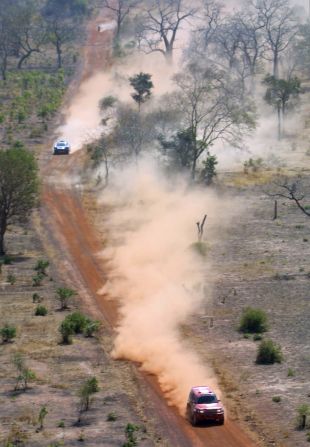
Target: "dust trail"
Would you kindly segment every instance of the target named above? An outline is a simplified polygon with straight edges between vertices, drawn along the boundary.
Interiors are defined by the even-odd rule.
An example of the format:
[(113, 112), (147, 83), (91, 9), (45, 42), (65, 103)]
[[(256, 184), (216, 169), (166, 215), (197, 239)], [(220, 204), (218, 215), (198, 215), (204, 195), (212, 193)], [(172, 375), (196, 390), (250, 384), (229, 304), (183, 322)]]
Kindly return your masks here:
[(99, 108), (99, 100), (106, 96), (114, 96), (124, 102), (128, 102), (132, 101), (130, 94), (132, 90), (129, 83), (129, 77), (142, 71), (152, 74), (152, 78), (154, 85), (154, 95), (160, 95), (165, 93), (172, 88), (172, 83), (171, 79), (175, 70), (173, 66), (167, 65), (162, 56), (156, 54), (147, 56), (139, 53), (131, 55), (129, 60), (125, 60), (115, 64), (112, 68), (105, 72), (99, 71), (91, 77), (83, 81), (77, 93), (72, 100), (65, 114), (66, 118), (65, 124), (59, 127), (56, 132), (57, 138), (63, 138), (70, 141), (72, 152), (82, 149), (84, 145), (96, 139), (102, 134), (103, 128), (101, 124), (102, 117)]
[[(211, 241), (219, 222), (229, 223), (230, 206), (215, 195), (198, 189), (189, 189), (186, 182), (180, 178), (168, 180), (158, 172), (153, 163), (144, 161), (139, 167), (132, 167), (117, 175), (108, 191), (104, 192), (101, 201), (113, 211), (104, 217), (104, 228), (109, 230), (108, 240), (110, 244), (101, 255), (113, 264), (110, 279), (100, 292), (113, 297), (121, 303), (121, 317), (118, 325), (113, 356), (117, 358), (124, 358), (141, 363), (143, 369), (156, 375), (168, 401), (176, 406), (183, 414), (190, 387), (194, 385), (208, 385), (218, 390), (212, 371), (202, 362), (181, 334), (180, 327), (194, 313), (204, 313), (206, 304), (211, 296), (212, 272), (207, 259), (198, 254), (191, 246), (197, 240), (196, 231), (196, 221), (201, 219), (208, 212), (207, 238)], [(221, 209), (225, 209), (225, 220), (223, 217)], [(203, 285), (207, 282), (208, 286), (207, 291)]]

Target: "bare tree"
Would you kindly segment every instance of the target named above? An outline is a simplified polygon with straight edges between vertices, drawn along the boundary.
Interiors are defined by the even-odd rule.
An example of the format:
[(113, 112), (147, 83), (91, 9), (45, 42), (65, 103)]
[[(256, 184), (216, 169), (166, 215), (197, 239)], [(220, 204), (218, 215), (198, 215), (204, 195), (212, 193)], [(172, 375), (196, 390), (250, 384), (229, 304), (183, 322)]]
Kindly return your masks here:
[(253, 115), (249, 104), (243, 101), (239, 91), (235, 84), (230, 79), (226, 77), (225, 73), (212, 67), (205, 68), (196, 63), (188, 66), (185, 71), (176, 75), (174, 79), (178, 88), (176, 92), (171, 95), (171, 101), (182, 117), (180, 123), (181, 129), (188, 129), (191, 135), (192, 141), (190, 154), (191, 158), (190, 162), (192, 178), (195, 179), (197, 163), (201, 156), (208, 153), (210, 146), (220, 139), (224, 139), (234, 145), (240, 145), (244, 133), (253, 128), (255, 124)]
[(45, 24), (41, 16), (37, 14), (37, 6), (33, 0), (27, 0), (27, 1), (16, 5), (14, 12), (13, 20), (14, 34), (13, 38), (16, 48), (18, 49), (19, 57), (17, 68), (21, 69), (24, 62), (34, 53), (39, 53), (42, 45), (46, 41), (47, 32)]
[(266, 47), (265, 58), (272, 61), (273, 67), (273, 76), (278, 79), (279, 76), (279, 61), (281, 53), (286, 50), (292, 41), (298, 30), (297, 22), (294, 10), (289, 4), (289, 0), (252, 0), (252, 4), (257, 11), (259, 22), (264, 26), (265, 32)]
[(257, 66), (262, 56), (264, 46), (263, 35), (263, 26), (260, 22), (256, 14), (255, 14), (250, 10), (245, 12), (236, 14), (233, 19), (235, 27), (238, 29), (238, 45), (241, 52), (244, 57), (245, 61), (250, 73), (251, 79), (253, 80), (257, 70)]
[(113, 12), (115, 17), (116, 25), (116, 29), (115, 38), (118, 39), (120, 35), (123, 23), (126, 18), (129, 14), (131, 10), (139, 4), (141, 0), (115, 0), (117, 1), (104, 0), (103, 6)]
[(310, 212), (307, 206), (302, 203), (305, 197), (304, 188), (300, 179), (296, 180), (289, 181), (288, 177), (274, 182), (275, 187), (277, 188), (277, 192), (267, 192), (268, 195), (272, 197), (279, 197), (287, 199), (294, 202), (297, 206), (306, 216), (310, 217)]
[(145, 17), (137, 32), (137, 35), (140, 49), (146, 53), (159, 52), (163, 54), (169, 62), (171, 61), (177, 34), (181, 26), (181, 24), (193, 16), (196, 10), (194, 8), (186, 6), (184, 0), (155, 0), (150, 8), (144, 11)]

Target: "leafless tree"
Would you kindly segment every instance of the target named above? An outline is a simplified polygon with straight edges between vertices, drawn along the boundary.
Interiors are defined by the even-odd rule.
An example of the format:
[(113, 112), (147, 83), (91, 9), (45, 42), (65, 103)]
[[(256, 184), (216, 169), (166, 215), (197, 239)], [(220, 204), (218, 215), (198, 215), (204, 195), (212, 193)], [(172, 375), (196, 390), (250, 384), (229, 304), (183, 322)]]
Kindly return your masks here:
[(204, 25), (198, 28), (198, 32), (202, 32), (203, 36), (204, 47), (207, 52), (208, 46), (214, 42), (214, 39), (217, 34), (217, 31), (222, 19), (222, 8), (223, 8), (222, 4), (214, 0), (203, 0), (203, 8), (200, 14)]
[(21, 69), (25, 61), (34, 53), (39, 53), (42, 45), (45, 41), (47, 36), (47, 30), (44, 22), (39, 14), (37, 14), (37, 6), (35, 2), (31, 0), (25, 2), (17, 5), (12, 16), (14, 34), (13, 38), (16, 48), (18, 49), (19, 57), (17, 68)]
[(253, 14), (253, 11), (249, 10), (235, 15), (233, 19), (234, 25), (238, 30), (238, 46), (244, 58), (252, 79), (253, 80), (257, 70), (257, 66), (262, 56), (264, 46), (263, 35), (263, 26), (260, 22), (256, 14)]
[(171, 61), (177, 34), (181, 26), (181, 24), (193, 16), (196, 10), (192, 7), (188, 7), (183, 0), (154, 0), (152, 6), (148, 9), (144, 11), (145, 16), (137, 32), (137, 37), (139, 42), (139, 46), (141, 50), (147, 53), (156, 52), (162, 53), (168, 61)]
[(289, 180), (288, 178), (284, 178), (274, 182), (274, 184), (277, 190), (274, 192), (267, 192), (268, 195), (272, 197), (279, 197), (287, 199), (294, 202), (297, 206), (306, 216), (310, 217), (310, 212), (307, 206), (302, 203), (305, 197), (304, 188), (300, 179), (296, 180)]
[(175, 76), (175, 82), (178, 88), (176, 92), (171, 95), (171, 102), (176, 109), (178, 109), (182, 117), (181, 122), (182, 129), (189, 129), (192, 136), (192, 149), (191, 172), (193, 180), (195, 178), (197, 163), (199, 159), (204, 153), (208, 153), (210, 146), (220, 139), (224, 139), (234, 145), (240, 144), (244, 133), (255, 126), (254, 119), (249, 104), (243, 101), (236, 86), (231, 80), (227, 78), (225, 73), (213, 67), (204, 68), (197, 63), (192, 63), (187, 67), (185, 71)]
[(104, 0), (103, 6), (113, 12), (116, 22), (116, 31), (115, 36), (117, 40), (120, 35), (123, 23), (126, 18), (129, 14), (131, 10), (137, 6), (142, 0), (115, 0), (117, 1)]
[(294, 9), (290, 7), (289, 0), (252, 0), (251, 3), (256, 10), (258, 15), (259, 23), (264, 26), (266, 45), (265, 58), (272, 61), (273, 67), (273, 76), (278, 79), (279, 76), (279, 61), (281, 53), (286, 50), (292, 41), (298, 30), (297, 22)]

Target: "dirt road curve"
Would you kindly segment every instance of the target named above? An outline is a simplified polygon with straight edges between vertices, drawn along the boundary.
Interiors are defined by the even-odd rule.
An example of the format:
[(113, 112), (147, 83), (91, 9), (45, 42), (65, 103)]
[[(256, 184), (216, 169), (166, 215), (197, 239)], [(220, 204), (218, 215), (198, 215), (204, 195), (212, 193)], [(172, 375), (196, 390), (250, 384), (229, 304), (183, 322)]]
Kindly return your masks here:
[[(117, 305), (96, 292), (104, 283), (106, 274), (104, 265), (99, 261), (97, 254), (102, 248), (99, 237), (89, 221), (87, 213), (83, 207), (79, 189), (75, 187), (62, 188), (55, 185), (57, 181), (65, 172), (69, 178), (75, 170), (78, 159), (74, 154), (69, 157), (54, 157), (48, 155), (49, 147), (42, 157), (42, 174), (45, 181), (42, 200), (41, 220), (44, 231), (44, 242), (53, 248), (53, 252), (58, 265), (65, 277), (69, 278), (82, 290), (81, 297), (89, 297), (86, 305), (96, 309), (111, 327), (111, 332), (117, 321)], [(148, 399), (151, 399), (156, 410), (156, 416), (160, 421), (162, 430), (172, 447), (255, 447), (253, 443), (234, 421), (227, 420), (224, 426), (218, 426), (193, 428), (175, 409), (168, 406), (160, 391), (158, 384), (155, 378), (138, 370), (138, 364), (136, 369), (138, 378), (148, 390)], [(90, 27), (89, 34), (90, 38), (86, 47), (87, 75), (88, 77), (91, 64), (98, 68), (98, 60), (102, 64), (102, 53), (98, 54), (101, 42), (103, 49), (105, 43), (110, 42), (112, 36), (104, 37), (105, 33), (94, 32), (98, 23)]]

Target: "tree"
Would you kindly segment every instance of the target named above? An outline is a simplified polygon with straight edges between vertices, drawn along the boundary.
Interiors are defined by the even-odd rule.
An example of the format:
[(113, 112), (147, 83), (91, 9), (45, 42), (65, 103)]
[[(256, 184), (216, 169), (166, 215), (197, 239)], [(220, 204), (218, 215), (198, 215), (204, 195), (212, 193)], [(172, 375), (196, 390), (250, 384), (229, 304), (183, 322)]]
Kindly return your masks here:
[(202, 177), (203, 180), (206, 185), (211, 185), (213, 182), (214, 176), (215, 178), (217, 174), (216, 171), (216, 166), (218, 163), (216, 156), (209, 153), (207, 153), (207, 158), (203, 162), (203, 168), (201, 173)]
[(73, 42), (78, 34), (78, 30), (84, 17), (85, 17), (88, 12), (86, 0), (48, 0), (42, 11), (44, 19), (47, 25), (47, 36), (49, 42), (55, 47), (57, 58), (57, 64), (59, 70), (63, 65), (63, 47), (71, 42)]
[(92, 378), (87, 379), (83, 385), (81, 387), (78, 393), (78, 394), (80, 398), (80, 412), (88, 411), (90, 406), (91, 400), (91, 396), (99, 391), (99, 387), (97, 378), (96, 377), (92, 377)]
[(272, 61), (273, 67), (273, 76), (278, 79), (279, 75), (279, 61), (281, 53), (287, 49), (298, 31), (297, 22), (294, 10), (289, 6), (289, 0), (253, 0), (252, 3), (257, 12), (260, 23), (264, 26), (265, 32), (265, 39), (266, 45), (265, 58)]
[(37, 3), (33, 0), (17, 0), (13, 2), (9, 11), (12, 27), (12, 40), (18, 56), (18, 63), (17, 68), (21, 69), (25, 61), (34, 53), (39, 53), (40, 49), (46, 38), (46, 27), (42, 18), (38, 12)]
[(129, 15), (130, 11), (140, 3), (140, 0), (118, 0), (113, 2), (109, 0), (104, 0), (103, 6), (108, 9), (112, 11), (115, 17), (116, 21), (116, 28), (115, 39), (119, 39), (123, 23), (127, 16)]
[(137, 36), (139, 41), (139, 45), (140, 49), (147, 53), (158, 52), (162, 53), (168, 62), (172, 60), (174, 47), (177, 35), (182, 23), (186, 21), (193, 16), (196, 10), (194, 8), (186, 6), (184, 0), (154, 0), (149, 8), (145, 9), (143, 22), (137, 32)]
[(21, 353), (16, 353), (13, 357), (13, 363), (17, 370), (18, 374), (16, 381), (15, 390), (18, 390), (20, 385), (22, 386), (22, 390), (25, 391), (28, 389), (28, 385), (29, 381), (35, 380), (36, 376), (34, 372), (27, 367), (25, 360)]
[(139, 112), (125, 106), (120, 106), (117, 111), (117, 120), (116, 125), (111, 136), (111, 145), (114, 145), (117, 149), (114, 153), (113, 158), (119, 162), (126, 161), (130, 158), (134, 157), (136, 161), (137, 161), (140, 154), (147, 144), (153, 139), (154, 131), (152, 120), (149, 120), (148, 114), (145, 116)]
[(265, 98), (267, 103), (275, 108), (277, 112), (278, 122), (278, 137), (279, 141), (282, 137), (284, 128), (284, 119), (288, 104), (291, 99), (296, 99), (301, 91), (301, 87), (300, 80), (296, 77), (291, 78), (287, 80), (283, 79), (277, 79), (273, 76), (267, 75), (263, 82), (267, 87)]
[(6, 80), (7, 74), (7, 69), (9, 56), (11, 55), (13, 43), (12, 42), (12, 33), (11, 24), (7, 16), (6, 11), (6, 5), (0, 12), (0, 68), (2, 80)]
[(151, 90), (154, 86), (151, 80), (151, 75), (146, 73), (140, 72), (140, 73), (134, 76), (129, 78), (130, 84), (134, 89), (136, 91), (130, 95), (138, 105), (139, 110), (139, 112), (141, 108), (141, 104), (145, 103), (146, 101), (150, 99), (151, 95)]
[(69, 299), (76, 295), (77, 292), (76, 291), (69, 288), (63, 287), (61, 287), (56, 290), (56, 296), (57, 298), (60, 302), (60, 310), (64, 310), (68, 308)]
[(210, 148), (217, 140), (224, 139), (234, 145), (239, 145), (244, 134), (255, 126), (254, 116), (250, 103), (245, 102), (236, 84), (229, 79), (224, 72), (212, 67), (205, 68), (197, 62), (188, 64), (185, 70), (173, 77), (178, 89), (170, 97), (170, 101), (181, 117), (181, 127), (188, 130), (191, 139), (190, 158), (190, 167), (192, 178), (195, 180), (197, 164), (202, 155), (208, 152)]
[(290, 181), (285, 177), (284, 179), (274, 182), (275, 187), (276, 185), (277, 191), (275, 192), (268, 192), (267, 194), (272, 197), (279, 197), (287, 199), (294, 202), (297, 206), (306, 216), (310, 217), (310, 212), (308, 207), (302, 203), (305, 197), (305, 193), (303, 192), (303, 188), (301, 180), (294, 180)]
[(0, 255), (5, 255), (4, 244), (4, 237), (9, 225), (16, 223), (16, 222), (25, 223), (31, 211), (38, 201), (38, 191), (39, 187), (38, 174), (38, 169), (37, 164), (33, 155), (23, 149), (8, 149), (10, 150), (0, 151)]

